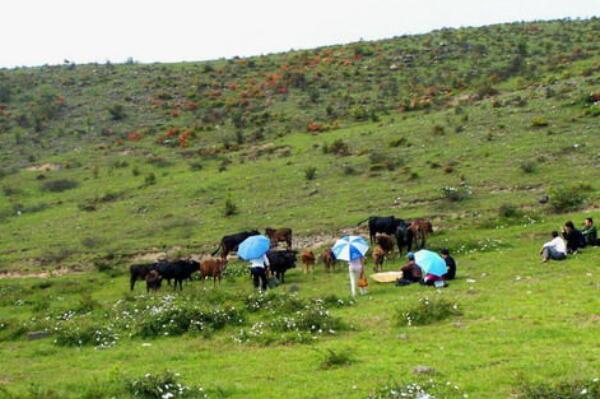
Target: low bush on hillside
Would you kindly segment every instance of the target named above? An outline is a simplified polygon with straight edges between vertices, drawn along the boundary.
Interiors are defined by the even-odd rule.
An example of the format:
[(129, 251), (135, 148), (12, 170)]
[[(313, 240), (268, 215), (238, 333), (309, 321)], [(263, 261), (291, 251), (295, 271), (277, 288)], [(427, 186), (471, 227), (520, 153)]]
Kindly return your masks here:
[(439, 399), (466, 398), (470, 397), (464, 391), (455, 384), (448, 381), (441, 383), (437, 382), (432, 379), (428, 379), (421, 382), (401, 383), (393, 382), (386, 384), (379, 388), (369, 395), (366, 399)]
[(523, 383), (519, 389), (520, 393), (516, 396), (521, 399), (595, 399), (600, 398), (600, 378), (595, 378), (592, 380), (584, 381), (562, 382), (553, 384), (543, 383)]
[(437, 298), (431, 299), (427, 297), (419, 299), (419, 303), (407, 309), (399, 309), (397, 315), (398, 323), (403, 326), (407, 326), (428, 325), (454, 316), (458, 316), (462, 315), (462, 311), (459, 308), (458, 304), (449, 302), (441, 298)]
[(512, 218), (519, 217), (523, 215), (522, 211), (516, 206), (512, 204), (504, 203), (506, 204), (503, 204), (499, 207), (498, 212), (499, 217), (504, 218)]
[(317, 172), (317, 168), (313, 166), (309, 166), (310, 167), (306, 167), (304, 170), (305, 179), (311, 181), (309, 180), (314, 180), (316, 177)]
[(76, 188), (80, 185), (77, 181), (66, 179), (59, 179), (57, 180), (47, 181), (42, 184), (42, 190), (57, 193), (63, 192), (72, 189)]
[(549, 197), (550, 197), (549, 202), (552, 210), (557, 213), (560, 213), (577, 210), (584, 204), (586, 197), (585, 193), (578, 187), (570, 186), (572, 187), (558, 187), (551, 190)]
[(329, 369), (346, 366), (350, 365), (355, 362), (354, 358), (349, 350), (345, 350), (337, 351), (330, 349), (326, 349), (326, 352), (320, 365), (320, 369)]
[(333, 154), (339, 156), (347, 156), (351, 154), (350, 148), (348, 144), (341, 139), (338, 139), (329, 144), (324, 143), (322, 147), (323, 153), (328, 154)]
[(114, 121), (119, 121), (125, 119), (126, 115), (126, 113), (124, 107), (120, 104), (114, 104), (107, 108), (111, 119)]
[(226, 217), (232, 216), (238, 214), (239, 212), (237, 205), (233, 202), (232, 198), (227, 198), (225, 202), (223, 214)]
[(530, 174), (535, 172), (537, 168), (537, 164), (535, 162), (531, 161), (525, 161), (520, 164), (520, 169), (525, 173)]
[(126, 380), (125, 384), (127, 392), (137, 399), (165, 399), (188, 398), (208, 398), (203, 389), (204, 388), (189, 386), (179, 382), (179, 374), (168, 371), (165, 371), (159, 374), (146, 374), (142, 377)]
[(454, 202), (459, 202), (468, 199), (472, 195), (472, 191), (469, 186), (461, 186), (457, 187), (453, 186), (444, 186), (441, 190), (443, 198), (449, 201)]

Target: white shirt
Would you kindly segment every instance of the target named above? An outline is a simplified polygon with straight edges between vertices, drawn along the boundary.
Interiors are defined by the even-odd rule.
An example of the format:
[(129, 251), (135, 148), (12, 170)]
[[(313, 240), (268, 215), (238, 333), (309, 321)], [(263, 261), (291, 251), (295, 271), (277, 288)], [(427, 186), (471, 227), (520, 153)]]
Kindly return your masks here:
[(269, 262), (268, 258), (266, 255), (266, 254), (261, 257), (250, 260), (251, 268), (257, 267), (264, 268), (267, 266), (269, 266)]
[(349, 268), (354, 271), (361, 271), (363, 267), (361, 260), (363, 258), (358, 258), (349, 262)]
[(548, 242), (543, 245), (544, 248), (552, 248), (556, 251), (560, 253), (567, 254), (566, 243), (559, 235), (552, 240)]

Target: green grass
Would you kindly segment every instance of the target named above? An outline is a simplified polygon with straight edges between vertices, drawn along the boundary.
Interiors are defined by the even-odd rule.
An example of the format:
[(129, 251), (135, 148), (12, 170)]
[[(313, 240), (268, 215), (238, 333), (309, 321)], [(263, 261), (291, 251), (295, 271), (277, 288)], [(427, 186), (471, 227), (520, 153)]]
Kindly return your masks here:
[[(0, 139), (0, 272), (26, 275), (57, 271), (65, 276), (0, 278), (0, 397), (128, 397), (127, 387), (147, 373), (172, 378), (166, 371), (182, 374), (176, 379), (191, 387), (203, 387), (210, 397), (340, 397), (349, 398), (386, 397), (382, 390), (428, 384), (429, 376), (414, 375), (416, 365), (434, 367), (433, 381), (451, 391), (432, 388), (436, 397), (507, 398), (578, 389), (599, 376), (598, 317), (600, 248), (586, 249), (563, 263), (541, 264), (537, 253), (542, 242), (568, 219), (580, 225), (585, 215), (600, 219), (598, 104), (590, 103), (590, 93), (600, 93), (600, 56), (596, 42), (598, 20), (558, 21), (433, 32), (425, 35), (240, 60), (166, 65), (92, 65), (0, 70)], [(442, 290), (417, 286), (370, 285), (368, 294), (349, 306), (347, 272), (303, 274), (300, 268), (291, 271), (277, 292), (286, 293), (256, 312), (247, 307), (252, 288), (242, 265), (230, 265), (230, 276), (216, 289), (193, 282), (179, 295), (166, 288), (147, 298), (141, 283), (133, 295), (128, 292), (127, 266), (140, 254), (166, 252), (171, 258), (212, 252), (222, 235), (248, 228), (291, 227), (299, 249), (319, 250), (340, 233), (365, 233), (357, 223), (371, 215), (432, 219), (435, 231), (428, 244), (431, 249), (451, 248), (459, 264), (458, 279)], [(173, 325), (157, 323), (146, 308), (174, 294)], [(158, 142), (174, 127), (190, 134), (187, 148)], [(258, 84), (284, 70), (288, 95)], [(527, 42), (526, 68), (509, 72), (519, 42)], [(423, 313), (423, 326), (403, 326), (397, 317), (411, 310)], [(28, 341), (27, 333), (56, 325), (66, 327), (41, 340)], [(114, 312), (136, 306), (140, 312), (126, 328)], [(459, 313), (444, 307), (422, 310), (423, 297), (437, 303), (458, 304)], [(238, 322), (223, 322), (220, 311), (233, 307), (242, 314)], [(48, 162), (62, 167), (54, 171), (27, 171), (26, 167)], [(114, 121), (107, 109), (121, 103), (126, 116)], [(107, 349), (94, 349), (98, 329), (108, 341)], [(315, 57), (330, 54), (336, 61), (310, 65)], [(202, 319), (207, 329), (190, 329), (190, 318)], [(410, 54), (415, 59), (395, 69), (389, 66)], [(384, 267), (396, 270), (404, 260), (393, 257)], [(335, 331), (314, 332), (310, 325), (322, 323)], [(212, 89), (240, 85), (214, 97)], [(80, 315), (62, 325), (56, 317), (71, 317), (73, 311)], [(338, 63), (362, 54), (346, 66)], [(338, 307), (333, 294), (345, 303)], [(120, 337), (112, 347), (115, 330)]]

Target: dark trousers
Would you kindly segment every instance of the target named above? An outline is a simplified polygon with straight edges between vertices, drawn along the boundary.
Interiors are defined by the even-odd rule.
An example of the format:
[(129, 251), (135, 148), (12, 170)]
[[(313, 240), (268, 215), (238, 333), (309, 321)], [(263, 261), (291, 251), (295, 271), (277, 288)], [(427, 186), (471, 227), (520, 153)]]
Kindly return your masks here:
[(251, 272), (253, 279), (253, 283), (255, 288), (259, 288), (259, 285), (263, 291), (267, 291), (267, 277), (265, 268), (259, 267), (253, 267), (252, 269), (251, 267)]

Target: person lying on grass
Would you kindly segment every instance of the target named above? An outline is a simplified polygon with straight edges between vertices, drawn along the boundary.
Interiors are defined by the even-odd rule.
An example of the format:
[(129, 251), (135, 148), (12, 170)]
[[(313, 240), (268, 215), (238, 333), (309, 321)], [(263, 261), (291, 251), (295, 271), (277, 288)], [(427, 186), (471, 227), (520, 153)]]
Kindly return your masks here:
[(543, 244), (540, 254), (543, 258), (542, 262), (546, 262), (551, 259), (554, 260), (562, 260), (566, 259), (567, 250), (565, 241), (559, 235), (558, 231), (552, 231), (551, 236), (552, 236), (552, 240)]
[(593, 223), (593, 219), (590, 217), (585, 218), (584, 227), (581, 231), (587, 246), (595, 246), (600, 245), (597, 235), (597, 230)]
[(563, 233), (563, 237), (566, 241), (567, 253), (575, 253), (581, 248), (585, 247), (585, 241), (584, 237), (580, 231), (576, 229), (572, 221), (567, 221), (563, 227), (562, 231)]

